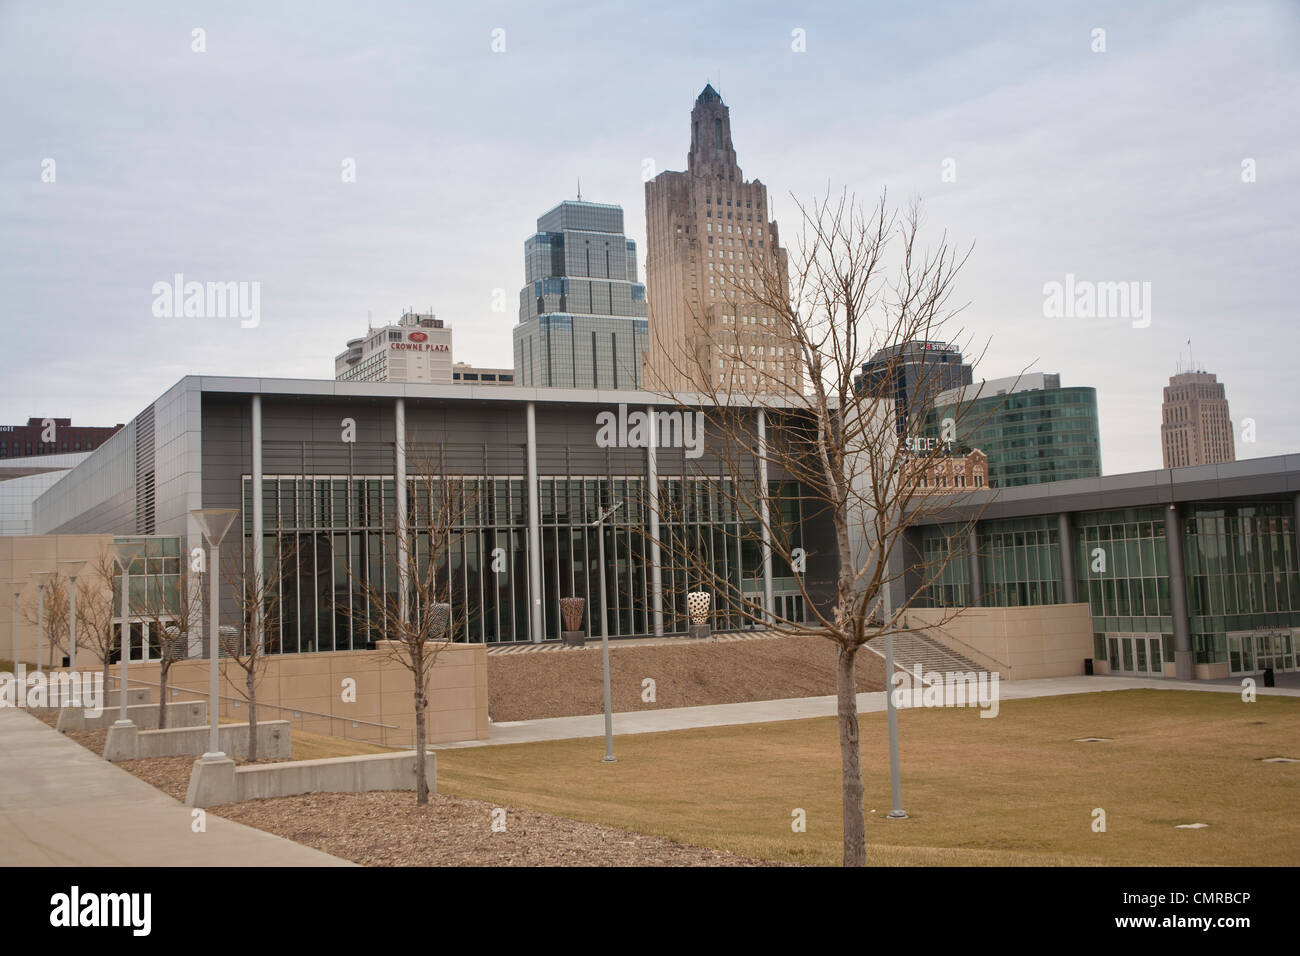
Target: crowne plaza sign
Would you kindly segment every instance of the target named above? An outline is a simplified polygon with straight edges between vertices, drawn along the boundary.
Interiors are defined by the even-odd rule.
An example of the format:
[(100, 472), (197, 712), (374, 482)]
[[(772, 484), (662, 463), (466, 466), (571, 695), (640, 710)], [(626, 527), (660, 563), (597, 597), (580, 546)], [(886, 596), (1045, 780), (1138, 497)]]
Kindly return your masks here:
[(450, 345), (445, 343), (413, 342), (393, 342), (389, 344), (389, 350), (450, 352)]

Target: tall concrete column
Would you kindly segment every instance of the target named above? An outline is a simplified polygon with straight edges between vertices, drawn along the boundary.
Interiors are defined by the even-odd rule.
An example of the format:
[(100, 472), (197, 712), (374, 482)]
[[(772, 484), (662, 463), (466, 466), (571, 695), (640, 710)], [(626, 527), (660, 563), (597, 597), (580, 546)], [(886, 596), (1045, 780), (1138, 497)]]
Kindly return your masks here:
[(1176, 678), (1180, 680), (1192, 680), (1194, 673), (1194, 654), (1191, 641), (1186, 585), (1186, 576), (1183, 557), (1184, 552), (1181, 515), (1175, 504), (1166, 505), (1164, 516), (1165, 522), (1167, 559), (1169, 570), (1174, 635)]
[[(254, 595), (263, 594), (264, 553), (264, 522), (262, 404), (260, 395), (253, 395), (251, 402), (251, 468), (252, 522), (252, 566)], [(256, 601), (253, 608), (251, 626), (253, 642), (260, 649), (264, 646), (264, 629), (260, 601)]]
[(984, 598), (982, 574), (980, 563), (980, 556), (981, 544), (977, 524), (971, 528), (967, 541), (969, 576), (972, 594), (971, 606), (980, 607), (984, 606)]
[(542, 609), (542, 586), (540, 541), (541, 533), (539, 507), (536, 428), (536, 411), (534, 402), (527, 402), (526, 409), (528, 508), (529, 574), (530, 612), (530, 641), (541, 642), (545, 639)]
[(757, 412), (757, 449), (763, 581), (764, 591), (764, 619), (770, 621), (773, 616), (773, 584), (767, 456), (766, 411), (760, 408)]
[(395, 457), (394, 461), (397, 546), (398, 605), (400, 622), (406, 623), (409, 619), (409, 564), (411, 537), (407, 523), (406, 421), (404, 398), (396, 398), (395, 403)]
[(1071, 515), (1067, 512), (1060, 512), (1058, 516), (1058, 537), (1061, 580), (1064, 603), (1070, 604), (1078, 602), (1076, 573), (1075, 575), (1073, 540)]
[(650, 587), (652, 631), (655, 636), (663, 636), (663, 610), (661, 554), (659, 539), (660, 530), (659, 513), (659, 492), (657, 466), (657, 451), (658, 429), (655, 424), (655, 406), (646, 406), (647, 420), (650, 424), (650, 436), (647, 449), (647, 475), (650, 545)]

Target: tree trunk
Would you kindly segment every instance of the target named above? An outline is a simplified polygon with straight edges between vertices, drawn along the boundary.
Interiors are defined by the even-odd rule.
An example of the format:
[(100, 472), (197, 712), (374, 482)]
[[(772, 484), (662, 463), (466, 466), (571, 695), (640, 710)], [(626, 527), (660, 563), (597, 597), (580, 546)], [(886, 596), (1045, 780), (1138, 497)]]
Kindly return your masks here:
[(166, 729), (167, 701), (167, 683), (170, 661), (164, 657), (160, 664), (159, 700), (158, 723), (158, 729)]
[(856, 697), (855, 664), (857, 647), (847, 648), (841, 646), (838, 651), (837, 670), (837, 710), (842, 763), (843, 845), (843, 866), (866, 866), (864, 794)]
[(415, 738), (417, 789), (417, 805), (427, 805), (429, 798), (426, 773), (426, 726), (425, 722), (427, 702), (424, 693), (417, 689), (415, 700)]
[(256, 668), (255, 664), (246, 672), (246, 683), (248, 706), (248, 761), (255, 761), (257, 757), (257, 727), (255, 681)]

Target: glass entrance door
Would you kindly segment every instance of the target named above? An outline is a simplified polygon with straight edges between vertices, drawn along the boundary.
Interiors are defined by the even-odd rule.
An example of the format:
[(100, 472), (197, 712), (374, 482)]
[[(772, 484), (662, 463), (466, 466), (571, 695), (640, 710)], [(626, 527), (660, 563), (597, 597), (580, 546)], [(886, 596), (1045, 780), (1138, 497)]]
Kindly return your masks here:
[(1296, 652), (1296, 640), (1290, 631), (1228, 635), (1230, 673), (1234, 675), (1257, 674), (1270, 667), (1275, 671), (1292, 671), (1300, 668), (1300, 661)]
[(1163, 677), (1163, 643), (1160, 635), (1134, 634), (1108, 635), (1107, 642), (1110, 654), (1110, 673), (1150, 677)]

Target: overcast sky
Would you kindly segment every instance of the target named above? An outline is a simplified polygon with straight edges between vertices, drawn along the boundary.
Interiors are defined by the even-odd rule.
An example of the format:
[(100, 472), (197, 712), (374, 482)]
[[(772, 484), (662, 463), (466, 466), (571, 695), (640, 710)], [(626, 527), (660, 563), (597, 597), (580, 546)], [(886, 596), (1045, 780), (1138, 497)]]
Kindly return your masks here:
[[(645, 271), (643, 168), (684, 169), (694, 96), (710, 80), (730, 105), (735, 146), (744, 175), (765, 182), (785, 237), (794, 235), (791, 194), (806, 198), (832, 183), (872, 199), (886, 186), (894, 197), (923, 196), (928, 229), (976, 247), (957, 287), (970, 333), (991, 343), (977, 374), (999, 378), (1028, 366), (1098, 390), (1105, 473), (1158, 468), (1160, 392), (1191, 338), (1195, 362), (1225, 381), (1242, 458), (1300, 451), (1295, 385), (1300, 349), (1295, 277), (1300, 271), (1300, 2), (1009, 2), (780, 4), (618, 3), (65, 3), (0, 1), (0, 424), (58, 415), (86, 425), (127, 421), (185, 373), (331, 378), (343, 342), (411, 307), (433, 310), (453, 326), (457, 360), (509, 366), (526, 239), (540, 214), (581, 189), (586, 200), (622, 204)], [(260, 325), (242, 329), (238, 318), (156, 318), (152, 286), (179, 273), (194, 281), (260, 282)], [(1044, 285), (1070, 274), (1085, 282), (1150, 282), (1150, 320), (1044, 317)], [(1242, 419), (1256, 420), (1257, 441), (1241, 442)], [(344, 161), (355, 161), (355, 182), (344, 182)], [(493, 311), (495, 290), (504, 290), (505, 311)]]

